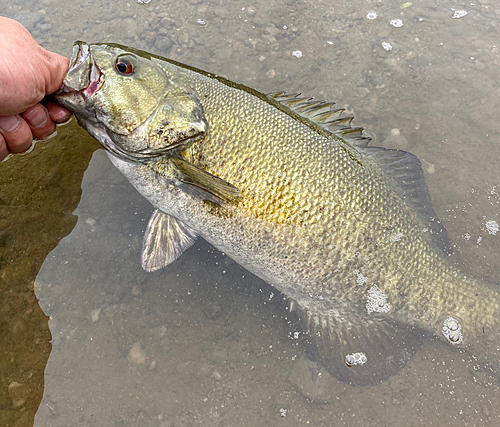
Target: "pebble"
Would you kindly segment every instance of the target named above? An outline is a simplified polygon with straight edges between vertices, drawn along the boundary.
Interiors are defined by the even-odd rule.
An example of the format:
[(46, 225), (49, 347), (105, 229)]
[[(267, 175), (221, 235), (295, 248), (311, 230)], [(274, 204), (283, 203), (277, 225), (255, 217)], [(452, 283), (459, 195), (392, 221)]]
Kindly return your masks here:
[(385, 146), (396, 146), (399, 148), (407, 147), (408, 146), (408, 142), (406, 138), (402, 135), (401, 134), (400, 130), (396, 128), (395, 128), (391, 130), (391, 134), (383, 141), (382, 145)]
[(156, 48), (158, 52), (165, 55), (169, 53), (173, 45), (173, 42), (169, 37), (165, 35), (160, 35), (162, 36), (157, 36), (156, 39), (154, 46)]
[(142, 365), (146, 363), (147, 359), (147, 357), (142, 347), (140, 342), (135, 342), (137, 343), (134, 343), (128, 354), (127, 359), (130, 363), (137, 365)]
[(189, 33), (185, 32), (183, 33), (182, 33), (178, 36), (178, 40), (179, 44), (186, 45), (188, 44), (189, 40)]
[(137, 31), (138, 25), (135, 19), (131, 18), (125, 18), (120, 26), (120, 28), (124, 28), (124, 32), (123, 36), (129, 39), (134, 38), (137, 36)]
[(147, 31), (144, 33), (144, 37), (146, 41), (146, 42), (150, 43), (154, 43), (154, 42), (156, 39), (156, 33), (152, 31)]
[(435, 173), (435, 165), (429, 162), (424, 159), (420, 159), (422, 167), (427, 174), (431, 175)]
[(96, 323), (99, 319), (100, 311), (101, 313), (102, 308), (97, 308), (92, 311), (91, 314), (92, 323)]
[(218, 381), (220, 381), (222, 378), (221, 374), (216, 370), (214, 370), (214, 372), (212, 374), (212, 378)]
[(274, 78), (276, 75), (276, 71), (273, 69), (269, 69), (271, 70), (268, 70), (266, 74), (268, 77), (269, 78)]
[(9, 396), (12, 400), (13, 407), (18, 408), (22, 407), (26, 402), (29, 395), (29, 390), (27, 386), (23, 384), (14, 381), (9, 384), (8, 388), (8, 392)]

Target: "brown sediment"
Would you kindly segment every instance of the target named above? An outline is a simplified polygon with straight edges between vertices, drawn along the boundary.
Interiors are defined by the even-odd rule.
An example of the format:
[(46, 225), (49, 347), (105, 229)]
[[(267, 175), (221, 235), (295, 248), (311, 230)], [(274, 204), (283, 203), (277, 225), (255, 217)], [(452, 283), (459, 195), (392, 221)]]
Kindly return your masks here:
[(72, 214), (80, 199), (83, 173), (87, 167), (93, 151), (99, 146), (72, 120), (70, 124), (58, 127), (58, 135), (53, 139), (38, 142), (33, 151), (25, 155), (17, 155), (0, 165), (0, 331), (0, 426), (32, 426), (34, 417), (43, 395), (44, 369), (51, 349), (48, 319), (41, 310), (34, 292), (34, 280), (45, 258), (61, 239), (70, 233), (78, 219)]

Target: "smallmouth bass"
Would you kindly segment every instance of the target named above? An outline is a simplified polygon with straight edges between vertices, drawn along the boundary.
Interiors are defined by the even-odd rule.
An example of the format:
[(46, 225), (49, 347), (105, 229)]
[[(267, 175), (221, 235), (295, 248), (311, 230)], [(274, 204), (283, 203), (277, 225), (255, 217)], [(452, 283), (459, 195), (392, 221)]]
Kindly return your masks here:
[(307, 333), (316, 356), (331, 374), (347, 383), (361, 385), (378, 383), (398, 371), (415, 352), (415, 337), (425, 329), (454, 346), (469, 348), (496, 370), (500, 361), (500, 294), (495, 287), (461, 273), (450, 261), (451, 244), (432, 207), (419, 160), (407, 152), (370, 147), (360, 128), (351, 128), (351, 120), (330, 104), (283, 93), (267, 95), (203, 71), (149, 53), (114, 44), (87, 44), (77, 41), (63, 90), (56, 97), (61, 104), (73, 110), (80, 124), (107, 149), (111, 161), (156, 209), (148, 225), (143, 243), (142, 267), (150, 272), (170, 264), (200, 236), (289, 297)]

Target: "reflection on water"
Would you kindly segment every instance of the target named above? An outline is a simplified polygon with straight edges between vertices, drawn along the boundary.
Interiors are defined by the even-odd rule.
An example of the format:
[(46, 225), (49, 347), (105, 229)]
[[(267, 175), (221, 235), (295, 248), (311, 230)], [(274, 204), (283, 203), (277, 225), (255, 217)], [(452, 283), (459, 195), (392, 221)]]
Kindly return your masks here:
[[(284, 417), (289, 425), (400, 425), (403, 417), (407, 425), (495, 425), (500, 415), (498, 385), (467, 356), (431, 339), (401, 372), (377, 387), (351, 388), (333, 379), (307, 358), (284, 318), (284, 304), (273, 290), (201, 241), (166, 269), (149, 275), (141, 271), (139, 259), (141, 238), (152, 208), (133, 191), (99, 150), (86, 173), (76, 227), (45, 260), (37, 280), (37, 296), (50, 321), (53, 349), (46, 369), (44, 397), (36, 418), (36, 425), (204, 426), (274, 424)], [(47, 48), (69, 55), (73, 40), (112, 41), (132, 45), (203, 68), (264, 91), (294, 91), (354, 106), (358, 124), (366, 126), (378, 145), (409, 150), (421, 158), (434, 205), (455, 244), (455, 257), (466, 271), (500, 284), (498, 264), (499, 234), (490, 232), (499, 221), (499, 88), (496, 76), (500, 63), (495, 5), (485, 0), (466, 7), (466, 15), (453, 20), (455, 12), (447, 2), (394, 2), (342, 1), (212, 2), (190, 1), (141, 3), (28, 1), (0, 2), (2, 13), (21, 20)], [(42, 390), (42, 374), (50, 338), (29, 286), (48, 250), (75, 225), (70, 216), (80, 192), (74, 188), (93, 148), (72, 123), (66, 135), (42, 145), (25, 158), (0, 165), (0, 205), (2, 361), (0, 425), (30, 425)], [(390, 25), (398, 19), (403, 25)]]

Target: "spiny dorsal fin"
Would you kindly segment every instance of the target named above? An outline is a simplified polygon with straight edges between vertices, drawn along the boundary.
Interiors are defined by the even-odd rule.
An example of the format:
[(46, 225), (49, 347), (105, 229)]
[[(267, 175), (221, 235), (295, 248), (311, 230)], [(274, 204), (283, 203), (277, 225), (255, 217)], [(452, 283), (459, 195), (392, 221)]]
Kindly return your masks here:
[(327, 130), (333, 133), (355, 147), (366, 147), (371, 139), (362, 135), (363, 128), (350, 126), (354, 116), (343, 116), (344, 108), (333, 109), (334, 102), (316, 101), (309, 97), (301, 97), (299, 93), (288, 94), (284, 92), (277, 93), (269, 94), (268, 96), (298, 114), (307, 119), (312, 121)]

